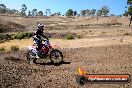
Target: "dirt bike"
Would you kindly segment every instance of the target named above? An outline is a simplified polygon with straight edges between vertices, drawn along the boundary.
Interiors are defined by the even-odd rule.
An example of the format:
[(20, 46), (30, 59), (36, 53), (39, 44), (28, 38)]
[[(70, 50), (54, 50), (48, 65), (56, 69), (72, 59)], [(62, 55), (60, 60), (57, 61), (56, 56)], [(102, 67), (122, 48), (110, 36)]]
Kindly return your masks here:
[[(46, 43), (43, 44), (43, 42), (40, 46), (39, 54), (37, 55), (41, 58), (38, 59), (47, 59), (48, 56), (51, 62), (52, 63), (56, 64), (62, 62), (63, 61), (63, 57), (62, 52), (61, 52), (58, 50), (52, 47), (54, 46), (51, 46), (51, 43), (50, 45), (49, 40), (42, 40)], [(27, 60), (30, 64), (31, 59), (32, 61), (33, 59), (33, 63), (36, 63), (37, 58), (36, 57), (36, 50), (37, 52), (35, 44), (31, 45), (33, 46), (26, 46), (28, 47), (28, 51), (26, 55)]]

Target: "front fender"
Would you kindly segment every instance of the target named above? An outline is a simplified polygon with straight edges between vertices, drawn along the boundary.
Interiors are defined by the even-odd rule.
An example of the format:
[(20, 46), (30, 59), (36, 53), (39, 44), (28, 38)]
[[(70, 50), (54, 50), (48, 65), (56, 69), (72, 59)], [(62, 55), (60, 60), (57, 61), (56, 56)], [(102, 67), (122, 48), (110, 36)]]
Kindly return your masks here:
[(25, 47), (29, 50), (34, 50), (36, 48), (32, 46), (27, 46)]
[(52, 48), (56, 49), (60, 48), (60, 45), (56, 44), (52, 44), (52, 46), (51, 44)]

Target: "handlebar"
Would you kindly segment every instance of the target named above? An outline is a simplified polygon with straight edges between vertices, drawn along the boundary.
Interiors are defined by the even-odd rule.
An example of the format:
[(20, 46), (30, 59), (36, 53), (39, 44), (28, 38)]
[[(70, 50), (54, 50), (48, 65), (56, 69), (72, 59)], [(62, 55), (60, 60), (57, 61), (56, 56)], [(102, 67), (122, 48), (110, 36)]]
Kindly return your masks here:
[(46, 41), (50, 42), (48, 41), (50, 40), (46, 39), (41, 40), (45, 42)]

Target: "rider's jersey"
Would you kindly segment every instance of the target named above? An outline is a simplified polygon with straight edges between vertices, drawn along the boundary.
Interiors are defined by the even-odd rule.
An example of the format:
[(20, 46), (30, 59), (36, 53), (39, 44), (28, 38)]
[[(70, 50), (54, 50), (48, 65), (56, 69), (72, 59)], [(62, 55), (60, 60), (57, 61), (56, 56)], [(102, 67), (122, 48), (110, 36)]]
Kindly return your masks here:
[(48, 41), (48, 39), (44, 34), (43, 29), (39, 29), (39, 27), (36, 32), (35, 32), (33, 36), (34, 40), (38, 40), (41, 41), (41, 37), (46, 38)]
[(36, 32), (36, 35), (41, 36), (45, 35), (43, 33), (43, 29), (39, 29), (39, 27)]

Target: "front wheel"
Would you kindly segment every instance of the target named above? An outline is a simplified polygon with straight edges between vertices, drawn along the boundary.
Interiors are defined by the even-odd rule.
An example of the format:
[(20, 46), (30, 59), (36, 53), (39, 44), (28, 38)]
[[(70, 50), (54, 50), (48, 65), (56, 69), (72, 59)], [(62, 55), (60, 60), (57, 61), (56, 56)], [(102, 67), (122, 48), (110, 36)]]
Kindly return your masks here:
[(50, 58), (51, 62), (56, 64), (61, 62), (62, 60), (63, 62), (63, 57), (62, 52), (58, 51), (60, 50), (55, 49), (51, 51), (50, 54)]
[(37, 60), (33, 54), (31, 50), (29, 50), (26, 55), (27, 61), (28, 63), (32, 63), (31, 62), (33, 58), (33, 63), (36, 63), (36, 59)]
[(27, 62), (30, 63), (31, 59), (30, 57), (32, 54), (33, 53), (29, 50), (26, 55)]

